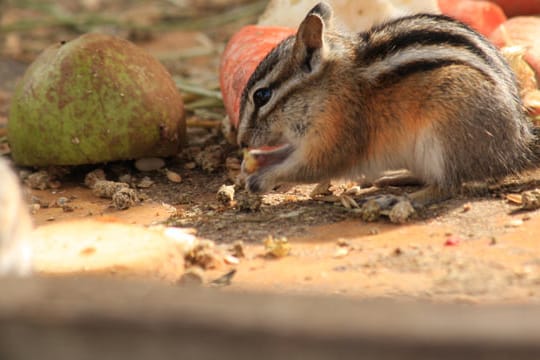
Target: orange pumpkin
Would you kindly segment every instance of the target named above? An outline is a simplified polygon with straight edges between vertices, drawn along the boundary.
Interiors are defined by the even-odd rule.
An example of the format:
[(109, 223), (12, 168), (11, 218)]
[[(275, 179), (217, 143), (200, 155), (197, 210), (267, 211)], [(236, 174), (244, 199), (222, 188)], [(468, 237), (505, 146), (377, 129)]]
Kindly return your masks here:
[(456, 0), (439, 0), (439, 6), (442, 13), (461, 21), (467, 24), (482, 34), (488, 36), (502, 23), (506, 21), (506, 16), (502, 9), (496, 4), (490, 1)]
[(236, 128), (239, 120), (240, 102), (242, 93), (251, 75), (257, 66), (272, 49), (281, 41), (290, 35), (294, 34), (296, 30), (291, 28), (279, 27), (271, 27), (251, 25), (243, 28), (231, 38), (226, 47), (222, 56), (220, 67), (220, 84), (225, 108), (231, 124)]

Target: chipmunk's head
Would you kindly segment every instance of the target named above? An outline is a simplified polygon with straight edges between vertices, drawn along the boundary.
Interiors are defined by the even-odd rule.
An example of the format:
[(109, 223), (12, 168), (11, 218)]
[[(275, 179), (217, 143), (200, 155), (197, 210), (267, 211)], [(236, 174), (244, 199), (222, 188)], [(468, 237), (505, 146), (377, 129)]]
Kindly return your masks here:
[(301, 145), (305, 137), (309, 135), (315, 114), (321, 111), (319, 99), (322, 93), (320, 87), (322, 75), (327, 63), (328, 45), (325, 40), (325, 34), (331, 26), (332, 11), (329, 5), (323, 2), (315, 6), (306, 16), (300, 25), (297, 34), (286, 39), (273, 49), (259, 65), (250, 78), (242, 94), (238, 135), (238, 142), (242, 147), (257, 148), (266, 146), (283, 148), (282, 152), (273, 151), (268, 156), (277, 157), (268, 163), (284, 160)]

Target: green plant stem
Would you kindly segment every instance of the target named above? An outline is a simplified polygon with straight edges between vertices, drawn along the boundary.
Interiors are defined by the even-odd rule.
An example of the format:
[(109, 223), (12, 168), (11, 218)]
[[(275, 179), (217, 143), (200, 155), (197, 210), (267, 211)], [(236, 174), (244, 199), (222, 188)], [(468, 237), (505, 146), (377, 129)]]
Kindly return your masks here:
[(121, 28), (128, 29), (159, 31), (171, 29), (190, 30), (198, 30), (216, 27), (239, 20), (248, 21), (262, 12), (267, 4), (267, 0), (265, 0), (236, 7), (230, 10), (217, 14), (206, 16), (196, 17), (195, 15), (187, 16), (185, 12), (181, 15), (168, 17), (156, 24), (140, 26), (129, 21), (121, 21), (116, 18), (97, 14), (82, 15), (80, 16), (64, 14), (53, 7), (40, 6), (39, 9), (45, 12), (49, 17), (45, 19), (41, 19), (23, 20), (7, 25), (0, 27), (0, 34), (15, 32), (24, 32), (45, 27), (63, 27), (72, 28), (79, 31), (84, 32), (96, 26), (113, 25)]
[(177, 87), (181, 90), (188, 93), (199, 95), (204, 97), (222, 100), (222, 96), (220, 92), (203, 88), (193, 84), (190, 84), (181, 79), (177, 77), (174, 77), (175, 82)]

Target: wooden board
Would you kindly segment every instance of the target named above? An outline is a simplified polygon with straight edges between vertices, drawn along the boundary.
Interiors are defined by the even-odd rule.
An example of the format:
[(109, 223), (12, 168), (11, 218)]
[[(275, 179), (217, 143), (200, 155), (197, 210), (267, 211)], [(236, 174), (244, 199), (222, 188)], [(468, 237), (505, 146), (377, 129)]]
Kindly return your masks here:
[(158, 283), (89, 278), (37, 278), (25, 280), (0, 279), (0, 359), (80, 360), (111, 359), (121, 360), (158, 359), (337, 359), (540, 359), (540, 307), (526, 306), (476, 306), (380, 301), (365, 302), (335, 297), (305, 297), (247, 293), (234, 293), (221, 290), (173, 287)]

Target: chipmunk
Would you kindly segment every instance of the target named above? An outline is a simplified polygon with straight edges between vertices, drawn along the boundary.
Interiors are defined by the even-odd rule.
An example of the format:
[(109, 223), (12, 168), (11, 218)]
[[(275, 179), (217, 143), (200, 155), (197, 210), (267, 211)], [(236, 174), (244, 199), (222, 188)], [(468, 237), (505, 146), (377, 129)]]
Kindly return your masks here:
[(20, 186), (16, 177), (4, 159), (0, 156), (0, 275), (28, 275), (32, 272), (31, 253), (29, 239), (32, 228), (31, 221), (26, 205), (23, 200)]
[[(520, 98), (518, 84), (513, 73), (500, 53), (489, 41), (466, 25), (443, 15), (419, 14), (399, 18), (373, 27), (368, 31), (356, 34), (341, 32), (334, 26), (331, 7), (323, 2), (315, 6), (300, 24), (297, 34), (286, 39), (276, 46), (256, 68), (242, 93), (237, 143), (252, 149), (250, 155), (258, 160), (259, 167), (245, 179), (247, 190), (256, 193), (267, 192), (282, 183), (305, 183), (360, 176), (375, 179), (385, 170), (408, 169), (427, 186), (410, 195), (411, 200), (421, 205), (439, 201), (451, 197), (464, 181), (496, 179), (522, 170), (529, 166), (533, 157), (532, 145), (534, 137)], [(255, 149), (264, 146), (274, 146), (265, 150)]]

